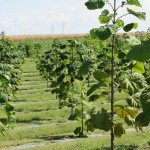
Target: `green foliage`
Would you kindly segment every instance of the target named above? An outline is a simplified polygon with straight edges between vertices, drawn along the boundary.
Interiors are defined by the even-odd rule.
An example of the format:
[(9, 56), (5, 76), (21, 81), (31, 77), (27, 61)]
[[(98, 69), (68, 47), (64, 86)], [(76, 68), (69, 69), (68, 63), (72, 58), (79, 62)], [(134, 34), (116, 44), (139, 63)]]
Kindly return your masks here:
[(126, 100), (129, 106), (137, 108), (140, 108), (140, 97), (141, 93), (135, 93), (137, 94), (133, 94), (133, 95), (128, 97)]
[(135, 124), (137, 128), (145, 127), (148, 126), (150, 122), (150, 118), (149, 114), (142, 112), (140, 113), (139, 113), (135, 119)]
[(133, 71), (140, 73), (144, 73), (145, 72), (144, 65), (142, 62), (136, 62), (136, 63), (133, 68)]
[(139, 1), (140, 0), (127, 0), (127, 5), (134, 5), (139, 7), (143, 7), (142, 6)]
[[(27, 57), (33, 56), (35, 53), (34, 45), (32, 40), (28, 39), (24, 40), (23, 42), (19, 43), (18, 48), (23, 51), (23, 52), (26, 56)], [(37, 47), (37, 46), (36, 45), (36, 47)]]
[(121, 137), (124, 133), (125, 135), (125, 131), (123, 127), (122, 123), (118, 123), (114, 125), (114, 135), (117, 137)]
[(141, 107), (142, 105), (143, 112), (148, 113), (146, 114), (150, 113), (150, 108), (149, 110), (150, 106), (150, 88), (146, 88), (142, 93), (140, 97)]
[[(100, 24), (105, 24), (97, 28), (93, 28), (89, 33), (94, 40), (92, 43), (90, 40), (83, 43), (81, 43), (75, 40), (68, 40), (68, 43), (64, 45), (55, 41), (49, 53), (42, 58), (44, 69), (41, 71), (46, 72), (46, 76), (51, 82), (51, 89), (53, 86), (52, 92), (57, 94), (63, 104), (71, 108), (72, 115), (70, 115), (71, 119), (79, 119), (79, 115), (82, 123), (82, 128), (78, 127), (75, 131), (75, 133), (83, 135), (83, 119), (85, 119), (88, 129), (93, 131), (94, 128), (106, 131), (111, 130), (112, 141), (113, 139), (113, 134), (119, 137), (124, 134), (124, 130), (122, 124), (116, 124), (114, 117), (115, 114), (124, 120), (129, 125), (134, 125), (134, 120), (138, 114), (137, 108), (141, 107), (140, 101), (137, 97), (141, 94), (143, 88), (147, 87), (144, 76), (146, 76), (145, 70), (145, 65), (139, 61), (131, 61), (128, 52), (131, 49), (139, 47), (142, 43), (139, 39), (132, 36), (124, 36), (120, 37), (115, 34), (122, 28), (126, 33), (138, 27), (137, 23), (132, 22), (126, 25), (122, 19), (122, 17), (130, 14), (142, 20), (145, 20), (145, 12), (137, 12), (131, 9), (127, 8), (127, 13), (119, 17), (118, 11), (121, 7), (124, 8), (124, 5), (133, 5), (138, 7), (142, 7), (138, 0), (127, 0), (119, 5), (116, 0), (112, 4), (107, 0), (88, 0), (85, 4), (88, 9), (92, 10), (97, 9), (102, 9), (108, 2), (111, 9), (107, 10), (107, 9), (102, 10), (99, 19)], [(88, 101), (93, 101), (101, 97), (106, 98), (111, 104), (111, 111), (103, 109), (100, 110), (92, 109), (90, 116), (91, 118), (86, 120), (86, 116), (84, 111), (84, 106), (90, 108), (92, 104)], [(130, 107), (121, 105), (114, 105), (115, 101), (119, 102), (114, 98), (114, 94), (117, 90), (120, 92), (125, 91), (128, 96), (124, 99)], [(79, 80), (84, 84), (88, 81), (88, 88), (83, 90), (80, 85)], [(81, 106), (81, 114), (76, 110), (74, 115), (73, 111), (80, 102)], [(94, 82), (91, 87), (89, 80), (91, 76), (94, 77)], [(111, 129), (115, 128), (115, 134)], [(76, 90), (80, 88), (80, 92)]]
[(111, 18), (111, 17), (107, 15), (109, 15), (109, 11), (106, 9), (102, 11), (100, 17), (99, 15), (99, 19), (100, 23), (105, 24), (109, 22)]
[(92, 93), (100, 87), (104, 85), (104, 84), (100, 82), (98, 83), (91, 86), (91, 87), (87, 92), (87, 96), (91, 95)]
[(93, 63), (92, 61), (86, 61), (80, 66), (77, 76), (79, 77), (83, 77), (81, 76), (87, 75), (90, 70), (90, 68)]
[[(90, 118), (87, 122), (87, 125), (88, 123), (90, 128), (91, 126), (96, 129), (104, 130), (105, 131), (109, 131), (113, 126), (113, 122), (112, 122), (110, 113), (106, 110), (102, 108), (101, 110), (97, 110), (95, 107), (94, 109), (92, 109), (90, 114), (91, 116), (91, 120)], [(90, 130), (90, 129), (91, 128), (87, 129)], [(92, 127), (91, 129), (93, 130)]]
[(96, 33), (97, 37), (101, 40), (105, 40), (109, 38), (112, 34), (112, 33), (109, 27), (102, 26), (101, 28), (100, 26), (100, 28), (96, 30)]
[[(128, 59), (130, 54), (135, 57), (133, 53), (128, 51), (140, 45), (141, 44), (140, 40), (132, 36), (130, 37), (127, 36), (122, 38), (118, 38), (116, 34), (118, 30), (123, 29), (126, 33), (138, 27), (138, 24), (133, 22), (126, 25), (125, 26), (122, 17), (130, 14), (142, 20), (145, 20), (146, 16), (144, 12), (137, 12), (131, 9), (127, 8), (127, 13), (122, 15), (118, 17), (118, 10), (120, 7), (124, 8), (124, 5), (133, 5), (139, 7), (141, 7), (139, 0), (130, 0), (122, 1), (120, 5), (114, 0), (112, 3), (108, 1), (110, 7), (112, 8), (108, 10), (106, 9), (102, 10), (101, 14), (99, 17), (99, 22), (106, 25), (99, 27), (101, 28), (95, 28), (90, 31), (90, 34), (93, 39), (99, 39), (101, 44), (102, 41), (107, 41), (107, 51), (102, 53), (104, 54), (98, 55), (99, 61), (104, 61), (104, 63), (99, 63), (98, 68), (93, 74), (94, 78), (99, 82), (95, 84), (88, 90), (87, 95), (94, 94), (89, 97), (90, 101), (94, 101), (96, 99), (100, 97), (100, 93), (92, 93), (99, 90), (101, 82), (109, 86), (110, 91), (110, 95), (109, 99), (111, 104), (111, 109), (110, 118), (106, 115), (110, 112), (103, 109), (100, 111), (93, 110), (92, 115), (91, 113), (91, 118), (87, 124), (92, 131), (94, 127), (96, 128), (107, 131), (111, 129), (111, 143), (111, 149), (114, 149), (113, 141), (114, 139), (114, 135), (120, 137), (126, 132), (123, 128), (122, 124), (118, 123), (113, 125), (115, 112), (120, 118), (123, 118), (125, 122), (129, 125), (133, 125), (135, 117), (139, 114), (137, 108), (140, 108), (140, 103), (137, 97), (137, 93), (141, 94), (141, 92), (147, 85), (145, 81), (145, 77), (140, 73), (145, 73), (145, 68), (143, 63), (139, 62), (133, 62)], [(116, 86), (120, 93), (123, 91), (128, 93), (127, 104), (132, 107), (125, 107), (121, 105), (114, 105), (115, 101), (114, 95)], [(105, 3), (99, 7), (98, 2), (100, 1), (89, 1), (85, 3), (88, 9), (94, 9), (103, 8), (105, 5)], [(109, 122), (110, 128), (105, 124), (106, 120)], [(106, 61), (110, 65), (105, 65)], [(104, 124), (100, 123), (102, 119)], [(108, 117), (111, 122), (108, 121)], [(134, 59), (138, 61), (140, 60)], [(106, 118), (103, 116), (107, 116)], [(112, 10), (112, 12), (109, 11)]]
[(128, 8), (127, 7), (127, 12), (128, 10), (129, 14), (131, 14), (140, 19), (141, 20), (145, 20), (146, 18), (146, 13), (144, 12), (137, 12)]
[(119, 27), (124, 27), (124, 23), (123, 20), (119, 19), (116, 21), (116, 25)]
[(138, 25), (137, 23), (129, 23), (131, 24), (127, 24), (127, 25), (123, 27), (123, 29), (125, 32), (129, 32), (130, 30), (135, 29), (139, 26)]
[(89, 101), (92, 102), (100, 98), (101, 98), (101, 94), (94, 94), (89, 97)]
[(140, 89), (145, 88), (147, 85), (145, 79), (143, 75), (137, 72), (136, 72), (132, 74), (127, 78), (124, 78), (121, 83), (122, 88), (127, 92), (132, 95), (132, 94), (136, 94), (135, 93), (140, 91)]
[(134, 46), (142, 44), (141, 43), (141, 41), (137, 38), (134, 36), (128, 36), (130, 37), (125, 40), (129, 43), (130, 46)]
[(134, 119), (137, 115), (138, 114), (138, 110), (137, 109), (129, 108), (130, 107), (127, 108), (121, 105), (115, 105), (114, 108), (114, 110), (119, 117), (122, 118), (130, 117)]
[(135, 119), (134, 119), (130, 117), (125, 117), (124, 119), (125, 123), (129, 126), (133, 126), (135, 123)]
[(80, 136), (82, 128), (81, 127), (77, 127), (74, 131), (74, 134), (76, 135), (80, 134), (78, 135)]
[(94, 28), (90, 30), (90, 35), (92, 39), (96, 39), (97, 37), (96, 32), (97, 28)]
[(143, 62), (147, 60), (149, 60), (150, 56), (150, 51), (149, 53), (150, 45), (149, 44), (145, 44), (143, 45), (139, 45), (132, 48), (134, 49), (131, 49), (127, 55), (127, 58), (141, 62)]
[(102, 71), (97, 70), (93, 72), (93, 75), (96, 80), (101, 81), (105, 80), (105, 79), (109, 78), (109, 74), (106, 72), (104, 72)]
[(109, 2), (107, 1), (109, 0), (89, 0), (89, 1), (85, 3), (85, 4), (89, 10), (98, 9), (100, 9), (104, 7), (105, 3)]
[(20, 81), (21, 69), (20, 70), (21, 65), (23, 62), (23, 56), (21, 52), (15, 47), (11, 41), (3, 37), (3, 38), (0, 39), (0, 104), (2, 108), (3, 106), (3, 113), (0, 115), (6, 117), (3, 119), (0, 118), (0, 131), (3, 135), (6, 127), (7, 128), (8, 128), (10, 122), (14, 121), (14, 115), (15, 113), (14, 108), (11, 104), (10, 102), (15, 96), (16, 92), (18, 88), (16, 87), (18, 86)]

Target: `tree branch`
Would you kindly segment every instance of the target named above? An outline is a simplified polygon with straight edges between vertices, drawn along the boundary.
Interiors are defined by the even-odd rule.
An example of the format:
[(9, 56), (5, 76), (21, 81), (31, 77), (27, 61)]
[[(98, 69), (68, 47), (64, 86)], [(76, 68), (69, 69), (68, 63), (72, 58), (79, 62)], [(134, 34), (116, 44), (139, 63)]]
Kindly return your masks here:
[(130, 14), (131, 13), (126, 13), (128, 14), (125, 14), (119, 17), (116, 21), (116, 22), (121, 18)]
[(122, 4), (116, 8), (116, 11), (121, 7), (125, 6), (127, 4), (122, 5)]
[(112, 9), (113, 11), (114, 9), (111, 3), (108, 3)]

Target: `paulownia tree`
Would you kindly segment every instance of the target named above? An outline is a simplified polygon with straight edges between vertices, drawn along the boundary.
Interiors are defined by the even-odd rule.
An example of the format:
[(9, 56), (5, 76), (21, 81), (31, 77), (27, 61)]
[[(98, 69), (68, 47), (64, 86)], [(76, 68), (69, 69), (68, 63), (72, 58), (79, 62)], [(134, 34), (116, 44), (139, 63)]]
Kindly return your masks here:
[(14, 108), (11, 103), (11, 100), (15, 97), (17, 89), (18, 89), (17, 87), (20, 81), (21, 69), (21, 65), (23, 62), (23, 56), (21, 52), (14, 46), (12, 42), (4, 37), (0, 39), (0, 108), (1, 112), (0, 121), (0, 133), (4, 134), (6, 129), (7, 128), (9, 127), (9, 123), (13, 121), (14, 121), (14, 116), (15, 112)]
[[(106, 0), (88, 0), (85, 4), (89, 10), (101, 9), (103, 9), (102, 11), (99, 17), (99, 22), (103, 25), (98, 28), (95, 28), (90, 31), (91, 36), (95, 39), (97, 38), (102, 41), (109, 41), (110, 45), (110, 53), (111, 60), (110, 65), (111, 63), (110, 71), (108, 74), (100, 71), (98, 71), (94, 74), (99, 81), (99, 78), (104, 79), (109, 78), (106, 76), (110, 75), (110, 83), (109, 81), (110, 89), (110, 95), (111, 111), (109, 112), (104, 109), (96, 111), (94, 108), (91, 112), (91, 119), (92, 125), (99, 129), (107, 131), (111, 130), (111, 149), (113, 150), (114, 148), (114, 136), (115, 132), (117, 136), (117, 133), (119, 130), (119, 136), (122, 131), (122, 135), (124, 132), (124, 130), (121, 124), (116, 124), (114, 121), (114, 113), (118, 111), (118, 115), (122, 113), (124, 114), (124, 117), (129, 116), (135, 118), (137, 114), (136, 110), (122, 107), (123, 106), (115, 106), (114, 108), (115, 97), (114, 97), (116, 81), (116, 75), (115, 71), (117, 66), (116, 65), (116, 61), (115, 57), (117, 54), (118, 50), (117, 35), (116, 35), (119, 30), (122, 29), (126, 32), (128, 32), (138, 27), (137, 23), (133, 22), (126, 24), (125, 23), (122, 18), (128, 15), (132, 15), (141, 20), (145, 20), (145, 13), (143, 12), (138, 12), (132, 9), (131, 10), (131, 6), (142, 7), (142, 6), (139, 1), (140, 0), (128, 0), (122, 1), (112, 0), (114, 1)], [(128, 89), (133, 94), (135, 93), (138, 86), (137, 87), (134, 79), (133, 83), (125, 78), (127, 80), (123, 81), (123, 86), (121, 86), (121, 89)], [(122, 8), (126, 8), (127, 13), (123, 14), (125, 15), (120, 15), (119, 10)], [(104, 9), (105, 5), (111, 6), (110, 7), (110, 9)], [(129, 42), (134, 41), (132, 38)]]

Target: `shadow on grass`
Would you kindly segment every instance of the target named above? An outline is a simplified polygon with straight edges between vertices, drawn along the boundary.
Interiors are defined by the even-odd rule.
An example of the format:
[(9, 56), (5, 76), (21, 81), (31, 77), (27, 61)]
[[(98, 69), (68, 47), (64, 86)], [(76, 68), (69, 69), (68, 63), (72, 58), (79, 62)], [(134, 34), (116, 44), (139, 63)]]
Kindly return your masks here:
[(33, 122), (39, 124), (40, 124), (39, 121), (52, 121), (52, 119), (43, 119), (39, 117), (35, 117), (29, 120), (16, 120), (17, 123), (25, 123), (30, 124), (31, 123), (32, 125)]
[(34, 110), (36, 109), (32, 110), (31, 108), (30, 112), (34, 112), (47, 111), (54, 110), (58, 110), (58, 108), (45, 108), (47, 109), (42, 109), (36, 110), (38, 109)]
[[(39, 139), (46, 140), (47, 141), (51, 141), (55, 143), (56, 142), (61, 142), (59, 141), (64, 142), (62, 141), (66, 142), (67, 141), (79, 139), (79, 137), (78, 136), (70, 135), (57, 135), (55, 136), (47, 136), (39, 137)], [(138, 150), (139, 146), (138, 148), (138, 145), (117, 145), (116, 147), (115, 145), (115, 150)], [(97, 148), (92, 150), (111, 150), (111, 148), (109, 147), (104, 147), (102, 148)], [(89, 138), (86, 136), (84, 137), (82, 138)]]
[(51, 135), (53, 136), (47, 136), (39, 137), (40, 139), (48, 141), (51, 140), (55, 140), (66, 139), (70, 139), (68, 138), (73, 139), (78, 138), (73, 135), (53, 135), (55, 136)]
[(14, 100), (12, 101), (16, 103), (21, 102), (29, 102), (29, 100), (24, 99), (20, 99), (18, 100)]
[(64, 141), (75, 140), (81, 138), (89, 138), (87, 136), (81, 137), (73, 135), (54, 135), (50, 136), (46, 136), (40, 137), (38, 138), (46, 141), (50, 141), (51, 139), (51, 141), (55, 140), (55, 142), (59, 141), (63, 141), (66, 142)]
[[(40, 112), (54, 110), (58, 110), (58, 108), (48, 108), (44, 109), (31, 109), (27, 111), (29, 112)], [(24, 112), (24, 109), (23, 108), (19, 108), (19, 109), (14, 110), (17, 112)]]
[[(117, 145), (119, 146), (115, 146), (115, 150), (138, 150), (138, 146), (136, 145)], [(111, 148), (109, 147), (104, 147), (102, 148), (98, 148), (94, 150), (111, 150)]]

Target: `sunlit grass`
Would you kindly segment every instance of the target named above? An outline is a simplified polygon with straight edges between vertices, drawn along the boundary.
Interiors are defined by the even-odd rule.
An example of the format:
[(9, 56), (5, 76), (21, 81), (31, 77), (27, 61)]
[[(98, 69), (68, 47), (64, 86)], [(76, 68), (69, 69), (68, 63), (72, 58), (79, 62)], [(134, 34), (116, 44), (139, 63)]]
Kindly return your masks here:
[(58, 103), (57, 99), (56, 101), (51, 101), (45, 100), (47, 101), (39, 101), (38, 103), (36, 102), (32, 102), (26, 103), (28, 102), (19, 103), (15, 104), (15, 110), (18, 112), (31, 112), (29, 111), (33, 112), (45, 110), (56, 109), (58, 109)]
[[(35, 147), (37, 148), (32, 148), (29, 150), (59, 150), (57, 149), (66, 150), (104, 150), (110, 150), (110, 138), (108, 134), (107, 136), (99, 137), (87, 138), (79, 139), (74, 141), (58, 142), (54, 143), (49, 141), (45, 146)], [(133, 132), (128, 132), (120, 138), (116, 138), (115, 141), (115, 150), (146, 150), (150, 149), (150, 144), (149, 146), (150, 138), (149, 140), (150, 130), (146, 129), (148, 130), (145, 130), (145, 133)]]

